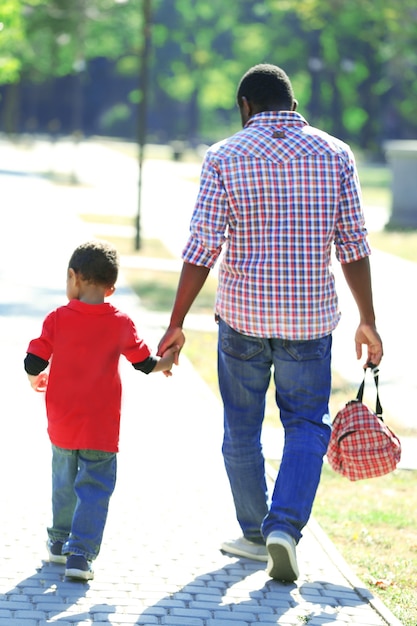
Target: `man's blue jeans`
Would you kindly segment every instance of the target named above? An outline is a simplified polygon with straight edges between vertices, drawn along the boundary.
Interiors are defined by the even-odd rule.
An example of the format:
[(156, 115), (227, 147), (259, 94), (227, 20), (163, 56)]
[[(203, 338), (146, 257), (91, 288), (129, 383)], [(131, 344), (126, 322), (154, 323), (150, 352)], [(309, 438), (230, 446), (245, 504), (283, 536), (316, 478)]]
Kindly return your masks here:
[(89, 560), (93, 560), (99, 553), (108, 512), (109, 500), (114, 490), (116, 481), (117, 459), (116, 453), (93, 450), (75, 450), (63, 449), (52, 445), (52, 508), (53, 520), (52, 525), (48, 530), (48, 536), (53, 541), (60, 541), (64, 543), (62, 553), (82, 555)]
[[(301, 537), (301, 531), (308, 521), (320, 478), (323, 460), (329, 441), (331, 429), (328, 405), (331, 386), (331, 335), (316, 340), (302, 341), (291, 341), (274, 338), (267, 339), (247, 336), (237, 332), (220, 319), (219, 323), (218, 364), (219, 384), (224, 406), (224, 438), (222, 451), (234, 501), (238, 521), (245, 537), (261, 544), (272, 531), (280, 530), (289, 534), (298, 542)], [(285, 443), (280, 467), (270, 504), (268, 498), (263, 453), (260, 439), (265, 407), (265, 396), (269, 386), (272, 367), (275, 382), (276, 400), (285, 434)]]

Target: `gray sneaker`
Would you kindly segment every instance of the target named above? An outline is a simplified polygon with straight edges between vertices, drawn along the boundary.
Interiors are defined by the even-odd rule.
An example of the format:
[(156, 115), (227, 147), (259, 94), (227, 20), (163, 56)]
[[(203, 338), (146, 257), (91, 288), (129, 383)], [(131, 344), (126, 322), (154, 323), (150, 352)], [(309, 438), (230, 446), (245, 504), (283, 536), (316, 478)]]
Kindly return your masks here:
[(266, 543), (268, 553), (267, 574), (277, 581), (293, 582), (299, 577), (299, 572), (296, 555), (296, 542), (291, 536), (284, 532), (280, 531), (274, 531), (268, 535)]
[(256, 543), (246, 539), (245, 537), (240, 537), (237, 539), (223, 542), (221, 545), (221, 550), (228, 553), (242, 557), (250, 558), (254, 560), (266, 562), (268, 558), (266, 546), (265, 545)]
[(67, 558), (66, 563), (65, 576), (72, 579), (86, 581), (94, 579), (94, 573), (92, 567), (92, 563), (84, 557), (80, 555), (71, 554)]
[(48, 538), (46, 545), (50, 562), (58, 564), (66, 564), (66, 556), (62, 554), (63, 542), (59, 541), (53, 541)]

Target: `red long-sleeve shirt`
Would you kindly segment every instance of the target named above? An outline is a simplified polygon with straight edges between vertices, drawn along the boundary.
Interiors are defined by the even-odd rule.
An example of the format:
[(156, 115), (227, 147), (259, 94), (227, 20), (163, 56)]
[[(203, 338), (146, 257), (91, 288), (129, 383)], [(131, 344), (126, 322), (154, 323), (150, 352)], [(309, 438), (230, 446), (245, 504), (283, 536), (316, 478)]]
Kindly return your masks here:
[(119, 371), (119, 359), (122, 354), (133, 364), (145, 361), (151, 354), (149, 347), (139, 338), (133, 320), (109, 303), (91, 305), (72, 299), (68, 304), (50, 312), (44, 321), (41, 335), (29, 343), (27, 352), (51, 363), (46, 398), (49, 437), (53, 444), (66, 449), (94, 449), (112, 452), (118, 452), (121, 400), (121, 383)]

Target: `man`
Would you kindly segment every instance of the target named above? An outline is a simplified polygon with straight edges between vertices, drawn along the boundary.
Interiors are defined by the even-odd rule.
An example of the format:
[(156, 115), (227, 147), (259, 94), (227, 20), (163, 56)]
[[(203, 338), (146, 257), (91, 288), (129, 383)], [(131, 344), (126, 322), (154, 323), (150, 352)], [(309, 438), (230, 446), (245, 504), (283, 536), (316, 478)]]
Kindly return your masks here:
[[(203, 163), (199, 193), (191, 222), (191, 233), (183, 253), (184, 262), (170, 323), (159, 345), (159, 354), (174, 344), (184, 345), (182, 328), (185, 317), (223, 248), (224, 252), (219, 271), (216, 314), (219, 326), (218, 355), (218, 378), (224, 406), (224, 429), (223, 454), (237, 515), (244, 537), (221, 544), (224, 552), (268, 562), (266, 571), (276, 580), (293, 581), (299, 576), (295, 547), (310, 516), (331, 431), (328, 404), (331, 386), (331, 341), (340, 316), (331, 265), (332, 244), (358, 308), (360, 322), (355, 335), (357, 359), (362, 357), (362, 344), (367, 345), (367, 360), (378, 365), (382, 357), (382, 342), (375, 325), (369, 261), (369, 249), (361, 206), (359, 184), (353, 155), (346, 144), (309, 125), (295, 110), (297, 105), (289, 78), (282, 69), (265, 63), (251, 68), (242, 78), (236, 96), (244, 129), (209, 149)], [(271, 370), (274, 377), (277, 403), (285, 433), (283, 457), (269, 505), (260, 437)]]

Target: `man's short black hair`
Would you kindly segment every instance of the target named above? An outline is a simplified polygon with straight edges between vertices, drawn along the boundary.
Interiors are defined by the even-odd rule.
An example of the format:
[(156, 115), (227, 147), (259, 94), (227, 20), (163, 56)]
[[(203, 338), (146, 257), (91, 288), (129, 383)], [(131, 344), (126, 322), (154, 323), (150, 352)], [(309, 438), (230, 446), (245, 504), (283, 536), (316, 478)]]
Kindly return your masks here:
[(95, 284), (104, 286), (108, 288), (113, 287), (118, 277), (119, 261), (117, 250), (107, 242), (99, 241), (89, 241), (77, 247), (73, 253), (69, 262), (69, 268), (71, 268), (85, 280)]
[(290, 80), (284, 70), (277, 66), (270, 64), (259, 64), (249, 69), (242, 78), (238, 87), (237, 96), (238, 105), (242, 106), (242, 97), (244, 97), (257, 108), (259, 112), (273, 110), (292, 110), (294, 101), (294, 94)]

